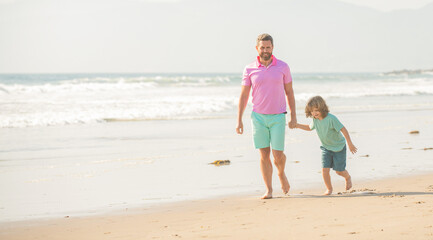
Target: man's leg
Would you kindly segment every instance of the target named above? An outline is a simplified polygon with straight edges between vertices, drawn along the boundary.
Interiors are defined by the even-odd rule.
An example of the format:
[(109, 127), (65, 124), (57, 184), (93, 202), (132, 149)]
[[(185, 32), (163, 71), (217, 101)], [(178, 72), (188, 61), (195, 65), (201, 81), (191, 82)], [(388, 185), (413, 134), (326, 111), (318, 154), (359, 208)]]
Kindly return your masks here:
[(278, 174), (281, 184), (282, 189), (284, 194), (286, 194), (289, 192), (290, 186), (290, 185), (286, 176), (285, 171), (286, 157), (283, 151), (275, 150), (273, 148), (272, 152), (274, 157), (274, 163), (277, 168), (278, 172)]
[(270, 147), (266, 147), (268, 148), (259, 148), (261, 157), (260, 165), (263, 178), (267, 189), (266, 193), (262, 196), (262, 199), (265, 199), (272, 198), (272, 190), (273, 192), (272, 185), (272, 171), (273, 173), (272, 165), (270, 157)]

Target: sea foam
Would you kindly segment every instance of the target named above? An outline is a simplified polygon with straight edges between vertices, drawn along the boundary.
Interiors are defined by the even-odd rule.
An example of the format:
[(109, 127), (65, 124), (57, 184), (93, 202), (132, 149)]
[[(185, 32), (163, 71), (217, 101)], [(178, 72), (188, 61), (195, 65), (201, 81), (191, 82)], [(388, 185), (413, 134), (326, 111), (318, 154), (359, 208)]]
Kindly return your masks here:
[[(0, 109), (2, 113), (0, 120), (0, 127), (5, 128), (77, 124), (100, 123), (111, 121), (127, 121), (173, 119), (196, 119), (218, 117), (223, 113), (235, 116), (241, 87), (241, 76), (236, 74), (218, 74), (184, 75), (179, 74), (143, 75), (138, 74), (134, 75), (122, 74), (102, 76), (93, 74), (42, 76), (32, 74), (8, 77), (0, 75)], [(418, 106), (429, 107), (424, 104), (426, 97), (433, 96), (433, 76), (419, 76), (409, 77), (383, 76), (375, 74), (293, 74), (293, 85), (298, 108), (302, 108), (306, 101), (312, 96), (321, 95), (326, 99), (333, 101), (333, 109), (372, 109), (386, 105), (391, 108)], [(376, 103), (367, 99), (380, 97), (386, 103)], [(407, 102), (404, 97), (416, 97)]]

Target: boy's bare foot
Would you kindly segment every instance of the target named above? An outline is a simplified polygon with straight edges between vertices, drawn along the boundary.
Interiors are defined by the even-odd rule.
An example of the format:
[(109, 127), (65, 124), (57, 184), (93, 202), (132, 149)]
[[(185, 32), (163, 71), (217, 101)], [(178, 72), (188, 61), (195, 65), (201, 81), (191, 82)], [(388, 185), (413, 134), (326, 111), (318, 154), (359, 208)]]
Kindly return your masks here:
[(333, 190), (331, 189), (329, 189), (325, 191), (323, 195), (331, 195)]
[(346, 180), (346, 190), (348, 190), (352, 188), (352, 183), (350, 175)]
[(272, 197), (272, 191), (268, 191), (260, 198), (263, 199), (271, 199)]
[(285, 177), (285, 173), (283, 176), (280, 176), (280, 180), (282, 188), (283, 193), (286, 194), (288, 193), (290, 189), (290, 185), (286, 176)]

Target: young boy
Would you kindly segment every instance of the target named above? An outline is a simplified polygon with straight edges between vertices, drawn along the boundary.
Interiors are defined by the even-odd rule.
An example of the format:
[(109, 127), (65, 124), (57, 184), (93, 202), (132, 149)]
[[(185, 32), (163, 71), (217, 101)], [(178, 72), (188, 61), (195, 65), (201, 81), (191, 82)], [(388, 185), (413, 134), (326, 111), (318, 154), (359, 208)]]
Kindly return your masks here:
[(357, 152), (357, 148), (353, 144), (347, 130), (335, 116), (329, 113), (328, 107), (323, 98), (319, 96), (315, 96), (309, 100), (306, 106), (305, 111), (307, 117), (312, 117), (314, 121), (309, 125), (297, 124), (296, 127), (307, 131), (316, 130), (322, 144), (321, 148), (322, 150), (322, 174), (327, 191), (323, 195), (331, 195), (333, 190), (330, 175), (330, 168), (336, 171), (337, 174), (345, 178), (346, 182), (346, 190), (349, 190), (352, 186), (351, 177), (346, 169), (346, 140), (349, 149), (353, 154)]

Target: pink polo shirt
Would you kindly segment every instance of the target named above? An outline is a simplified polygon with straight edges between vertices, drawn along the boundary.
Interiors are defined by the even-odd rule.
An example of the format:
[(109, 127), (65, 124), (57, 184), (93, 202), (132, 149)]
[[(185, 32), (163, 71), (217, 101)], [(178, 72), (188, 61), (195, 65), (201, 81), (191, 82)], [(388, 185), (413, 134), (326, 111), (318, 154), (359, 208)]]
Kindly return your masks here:
[(252, 86), (252, 95), (253, 111), (262, 114), (278, 114), (286, 112), (286, 97), (284, 88), (284, 84), (290, 83), (292, 79), (289, 67), (286, 63), (272, 56), (273, 60), (271, 64), (267, 67), (261, 64), (258, 56), (256, 61), (246, 66), (243, 73), (242, 85), (247, 86)]

